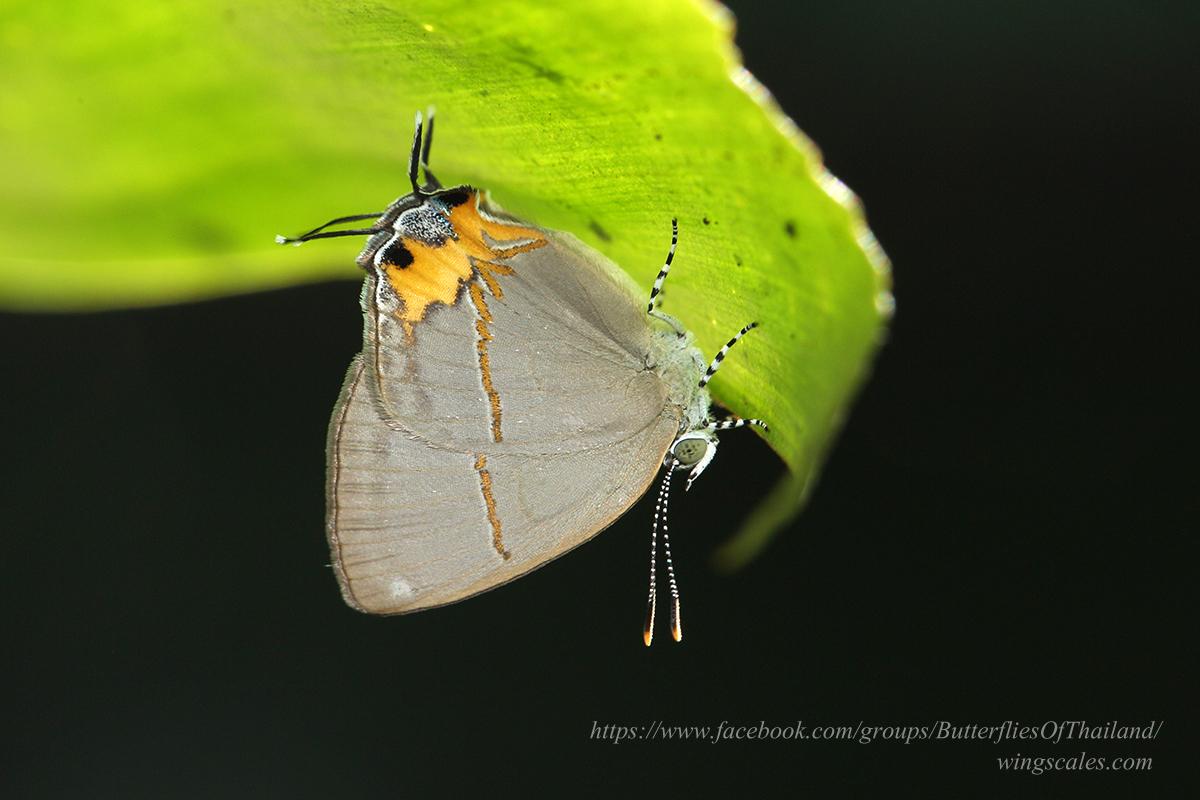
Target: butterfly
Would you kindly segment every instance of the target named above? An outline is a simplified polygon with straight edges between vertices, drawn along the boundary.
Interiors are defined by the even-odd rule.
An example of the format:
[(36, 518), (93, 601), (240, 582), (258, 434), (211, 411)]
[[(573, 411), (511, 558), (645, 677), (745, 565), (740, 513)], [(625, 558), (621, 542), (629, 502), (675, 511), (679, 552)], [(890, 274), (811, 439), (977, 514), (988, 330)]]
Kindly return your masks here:
[[(666, 557), (672, 637), (682, 640), (678, 585), (671, 560), (667, 515), (673, 473), (687, 470), (687, 489), (715, 458), (719, 431), (751, 425), (767, 430), (761, 419), (714, 419), (707, 385), (731, 348), (758, 323), (747, 324), (708, 362), (680, 321), (662, 311), (660, 296), (678, 245), (678, 223), (673, 219), (671, 247), (646, 301), (626, 272), (570, 235), (517, 220), (491, 203), (486, 193), (470, 185), (442, 186), (428, 166), (434, 125), (431, 111), (427, 127), (418, 113), (408, 166), (410, 191), (380, 212), (340, 217), (297, 237), (276, 237), (283, 245), (344, 236), (368, 236), (356, 263), (366, 272), (361, 297), (364, 326), (363, 350), (351, 363), (328, 431), (327, 530), (333, 565), (345, 601), (360, 612), (401, 614), (457, 602), (516, 579), (595, 536), (630, 508), (662, 473), (651, 536), (650, 585), (642, 640), (651, 644), (657, 603), (657, 544), (660, 532)], [(368, 228), (330, 228), (370, 219)]]

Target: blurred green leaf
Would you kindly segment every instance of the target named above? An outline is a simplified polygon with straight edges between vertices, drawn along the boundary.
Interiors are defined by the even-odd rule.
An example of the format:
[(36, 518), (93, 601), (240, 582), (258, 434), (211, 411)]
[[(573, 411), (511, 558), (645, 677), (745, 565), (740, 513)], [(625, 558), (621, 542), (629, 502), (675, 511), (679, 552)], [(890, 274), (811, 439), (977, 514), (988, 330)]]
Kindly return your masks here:
[(589, 0), (555, 3), (413, 1), (266, 3), (11, 2), (0, 9), (0, 174), (0, 307), (29, 310), (80, 310), (172, 302), (356, 275), (352, 260), (361, 242), (338, 240), (298, 249), (274, 246), (273, 234), (297, 232), (336, 215), (379, 210), (405, 189), (405, 155), (413, 112), (435, 103), (440, 112), (434, 163), (441, 180), (486, 186), (507, 210), (542, 225), (575, 232), (649, 287), (669, 242), (669, 219), (679, 216), (681, 241), (665, 307), (688, 324), (709, 354), (750, 319), (763, 323), (712, 384), (717, 397), (734, 412), (770, 421), (768, 440), (794, 473), (718, 556), (728, 566), (746, 561), (797, 508), (878, 341), (890, 306), (887, 261), (863, 224), (853, 195), (823, 169), (816, 151), (737, 62), (729, 17), (720, 5), (686, 0)]

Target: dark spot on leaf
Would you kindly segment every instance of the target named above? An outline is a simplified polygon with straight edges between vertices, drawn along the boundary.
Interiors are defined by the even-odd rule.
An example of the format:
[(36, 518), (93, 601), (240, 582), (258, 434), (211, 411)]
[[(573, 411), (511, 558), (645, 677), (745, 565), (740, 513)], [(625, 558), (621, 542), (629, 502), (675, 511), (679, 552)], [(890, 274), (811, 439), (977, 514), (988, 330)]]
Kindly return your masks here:
[(606, 242), (611, 242), (611, 235), (595, 220), (589, 220), (589, 228), (595, 233), (597, 237)]
[(534, 71), (536, 76), (542, 78), (556, 84), (561, 84), (565, 82), (565, 76), (558, 71), (532, 63), (528, 64)]
[(784, 226), (784, 230), (787, 236), (794, 239), (796, 236), (796, 226), (794, 220), (787, 220)]
[(191, 243), (196, 249), (211, 252), (216, 252), (228, 248), (231, 244), (231, 239), (227, 227), (222, 223), (198, 218), (185, 218), (180, 221), (180, 238)]
[(654, 135), (655, 140), (658, 141), (662, 141), (662, 137), (663, 138), (661, 133), (656, 132)]
[(702, 218), (702, 221), (705, 226), (712, 224), (711, 223), (710, 219), (706, 216)]
[(414, 258), (401, 241), (398, 240), (387, 247), (382, 256), (382, 262), (389, 264), (402, 269), (413, 263)]
[(735, 264), (740, 267), (743, 263), (741, 258), (736, 253), (734, 256)]
[(512, 43), (509, 47), (518, 54), (511, 57), (512, 61), (529, 67), (537, 77), (545, 79), (556, 84), (561, 84), (565, 82), (565, 76), (561, 73), (538, 63), (532, 57), (537, 55), (533, 48), (522, 43)]

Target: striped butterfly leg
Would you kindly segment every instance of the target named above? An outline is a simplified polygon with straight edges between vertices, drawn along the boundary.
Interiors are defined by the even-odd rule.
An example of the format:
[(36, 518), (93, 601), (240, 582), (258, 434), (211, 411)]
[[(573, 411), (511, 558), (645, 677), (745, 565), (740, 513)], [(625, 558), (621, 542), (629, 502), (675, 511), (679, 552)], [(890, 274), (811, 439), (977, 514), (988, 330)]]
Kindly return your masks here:
[[(689, 476), (685, 491), (689, 490), (696, 478), (700, 475), (715, 456), (717, 443), (715, 432), (744, 427), (750, 424), (769, 432), (769, 426), (762, 420), (755, 418), (746, 419), (734, 417), (730, 417), (723, 420), (711, 422), (702, 429), (713, 434), (708, 449), (704, 457), (696, 465)], [(745, 326), (721, 348), (699, 381), (699, 388), (703, 389), (717, 371), (731, 348), (748, 332), (759, 325), (756, 321)]]
[(769, 426), (763, 420), (755, 418), (744, 419), (744, 418), (729, 417), (727, 419), (710, 423), (705, 430), (713, 431), (717, 431), (740, 428), (749, 425), (755, 426), (765, 431), (770, 431)]
[(750, 331), (759, 326), (759, 322), (751, 322), (745, 326), (722, 347), (710, 364), (699, 382), (699, 387), (704, 388), (719, 369), (730, 349)]

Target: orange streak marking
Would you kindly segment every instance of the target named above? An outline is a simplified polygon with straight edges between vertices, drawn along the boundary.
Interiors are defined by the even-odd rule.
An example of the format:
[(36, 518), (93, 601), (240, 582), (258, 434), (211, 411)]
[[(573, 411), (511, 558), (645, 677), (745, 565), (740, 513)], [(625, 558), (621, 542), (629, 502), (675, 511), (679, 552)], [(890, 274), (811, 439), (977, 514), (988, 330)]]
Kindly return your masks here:
[(492, 490), (492, 483), (490, 474), (486, 469), (486, 456), (480, 454), (476, 456), (475, 468), (479, 475), (481, 488), (487, 510), (488, 519), (492, 532), (492, 541), (494, 549), (507, 561), (512, 554), (504, 548), (501, 526)]
[(503, 291), (494, 275), (508, 276), (515, 274), (515, 270), (507, 265), (485, 260), (476, 260), (475, 264), (481, 276), (487, 285), (490, 293), (497, 299), (502, 299)]
[(472, 283), (469, 287), (472, 302), (483, 321), (488, 323), (492, 322), (493, 318), (488, 307), (484, 296), (482, 287), (477, 283)]
[(502, 442), (501, 423), (501, 407), (499, 395), (494, 386), (491, 373), (489, 355), (487, 350), (488, 344), (493, 338), (488, 326), (493, 318), (487, 305), (482, 288), (478, 283), (469, 284), (470, 299), (479, 316), (475, 323), (477, 338), (476, 346), (483, 388), (487, 394), (491, 410), (491, 431), (495, 442)]

